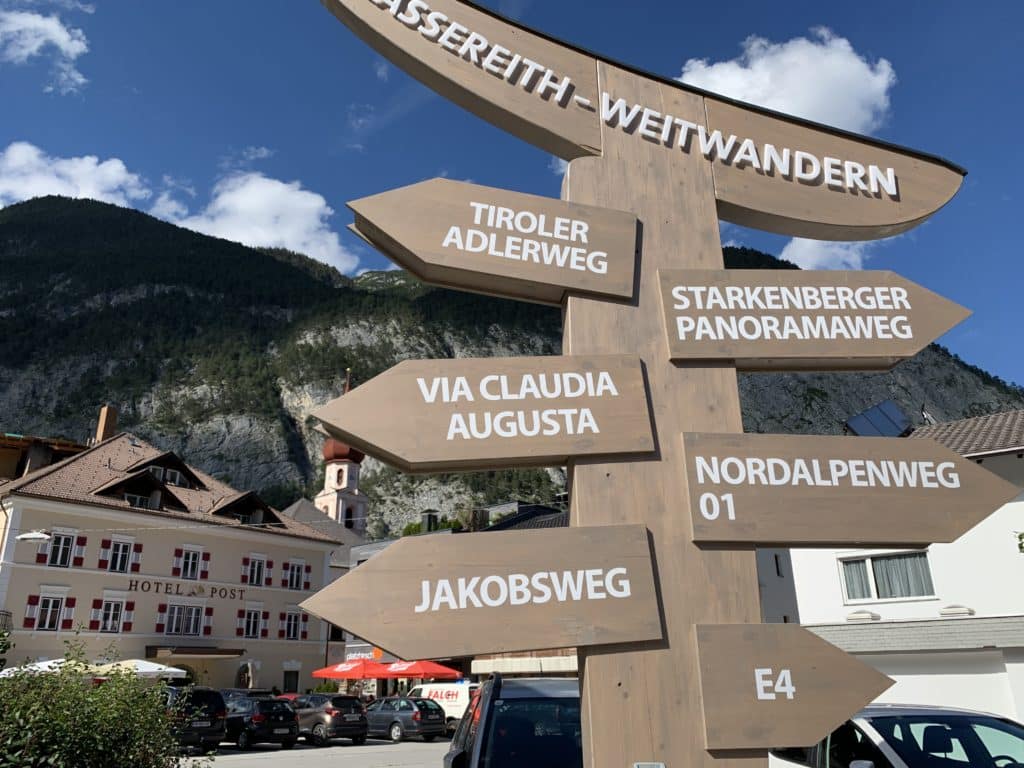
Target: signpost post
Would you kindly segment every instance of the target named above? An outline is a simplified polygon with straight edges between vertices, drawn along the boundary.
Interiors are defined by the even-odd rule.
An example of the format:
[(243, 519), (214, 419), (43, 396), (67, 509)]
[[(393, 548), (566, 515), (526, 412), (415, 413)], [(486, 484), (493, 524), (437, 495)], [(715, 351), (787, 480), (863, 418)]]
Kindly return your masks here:
[[(573, 529), (527, 538), (491, 533), (483, 556), (460, 537), (397, 544), (403, 556), (383, 554), (305, 604), (310, 610), (382, 644), (419, 656), (577, 645), (582, 673), (583, 753), (588, 768), (763, 766), (768, 747), (813, 743), (886, 688), (888, 679), (796, 627), (762, 626), (754, 547), (759, 544), (916, 543), (952, 539), (1010, 496), (1005, 486), (928, 442), (743, 436), (735, 370), (872, 370), (890, 367), (962, 319), (966, 311), (888, 273), (725, 272), (718, 219), (800, 237), (854, 240), (891, 236), (922, 223), (956, 194), (964, 172), (947, 161), (726, 99), (609, 61), (525, 28), (465, 0), (322, 0), (344, 24), (407, 72), (481, 117), (569, 161), (561, 202), (437, 181), (357, 201), (355, 231), (428, 281), (564, 307), (563, 358), (404, 363), (316, 413), (327, 431), (410, 472), (568, 462)], [(628, 597), (635, 628), (615, 616), (617, 602), (587, 598), (537, 606), (523, 585), (537, 574), (575, 573), (607, 595), (622, 589), (606, 579), (627, 555), (639, 575), (656, 562), (654, 580)], [(450, 585), (478, 577), (489, 582), (488, 600), (511, 599), (514, 577), (523, 605), (500, 604), (485, 622), (472, 599)], [(357, 594), (362, 572), (381, 574), (403, 598), (376, 609)], [(435, 614), (445, 613), (478, 630), (438, 637)], [(591, 376), (581, 393), (565, 401), (570, 376)], [(550, 434), (531, 413), (553, 412)], [(851, 506), (853, 496), (885, 503)], [(394, 624), (408, 626), (408, 647)], [(545, 391), (561, 375), (561, 392)]]

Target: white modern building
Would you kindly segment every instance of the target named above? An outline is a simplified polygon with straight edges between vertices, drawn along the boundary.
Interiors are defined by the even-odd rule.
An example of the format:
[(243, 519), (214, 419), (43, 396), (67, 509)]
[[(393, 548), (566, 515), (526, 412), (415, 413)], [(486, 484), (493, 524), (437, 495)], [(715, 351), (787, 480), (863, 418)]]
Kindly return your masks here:
[[(1023, 492), (955, 542), (916, 551), (832, 549), (792, 550), (791, 565), (800, 622), (828, 641), (857, 656), (898, 681), (879, 701), (956, 705), (1003, 714), (1024, 721), (1024, 411), (1014, 411), (919, 428), (907, 439), (932, 438), (1017, 485)], [(766, 603), (785, 593), (785, 577), (767, 586)], [(776, 575), (767, 561), (760, 568), (763, 583)]]

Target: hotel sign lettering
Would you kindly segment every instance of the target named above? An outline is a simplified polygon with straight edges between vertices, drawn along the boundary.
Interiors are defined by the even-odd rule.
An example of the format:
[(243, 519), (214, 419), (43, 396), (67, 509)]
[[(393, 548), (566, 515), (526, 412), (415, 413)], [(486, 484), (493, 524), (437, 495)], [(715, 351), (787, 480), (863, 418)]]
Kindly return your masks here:
[(227, 587), (199, 584), (188, 582), (129, 579), (127, 591), (191, 598), (213, 598), (231, 600), (245, 600), (246, 588)]

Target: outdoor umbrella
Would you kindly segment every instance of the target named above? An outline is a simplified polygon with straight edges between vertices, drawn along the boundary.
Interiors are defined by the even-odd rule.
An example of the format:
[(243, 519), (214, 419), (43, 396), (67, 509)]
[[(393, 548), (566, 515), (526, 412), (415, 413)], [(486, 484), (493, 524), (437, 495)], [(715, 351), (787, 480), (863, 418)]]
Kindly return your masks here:
[(10, 677), (20, 673), (32, 673), (57, 672), (66, 660), (63, 658), (38, 662), (31, 663), (16, 667), (8, 668), (0, 672), (0, 677)]
[(131, 672), (141, 678), (184, 678), (189, 675), (185, 670), (141, 659), (129, 659), (92, 667), (93, 676), (100, 677), (108, 676), (117, 672)]
[(354, 659), (345, 662), (315, 670), (312, 674), (313, 678), (343, 679), (356, 680), (361, 679), (377, 679), (386, 677), (385, 666), (369, 659)]
[(460, 671), (429, 661), (396, 661), (384, 667), (385, 671), (383, 677), (392, 678), (445, 679), (457, 679), (462, 677)]

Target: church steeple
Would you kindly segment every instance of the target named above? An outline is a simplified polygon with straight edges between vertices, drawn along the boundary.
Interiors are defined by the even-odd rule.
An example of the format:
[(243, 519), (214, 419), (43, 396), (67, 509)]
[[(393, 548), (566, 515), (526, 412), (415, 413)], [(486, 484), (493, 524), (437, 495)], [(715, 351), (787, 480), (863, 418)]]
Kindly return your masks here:
[[(361, 463), (365, 457), (363, 453), (340, 441), (330, 438), (324, 443), (323, 456), (325, 463), (325, 488), (315, 497), (314, 502), (317, 508), (345, 527), (361, 535), (365, 533), (368, 508), (368, 500), (359, 490), (359, 475)], [(351, 386), (351, 369), (346, 369), (345, 394), (349, 393)]]

